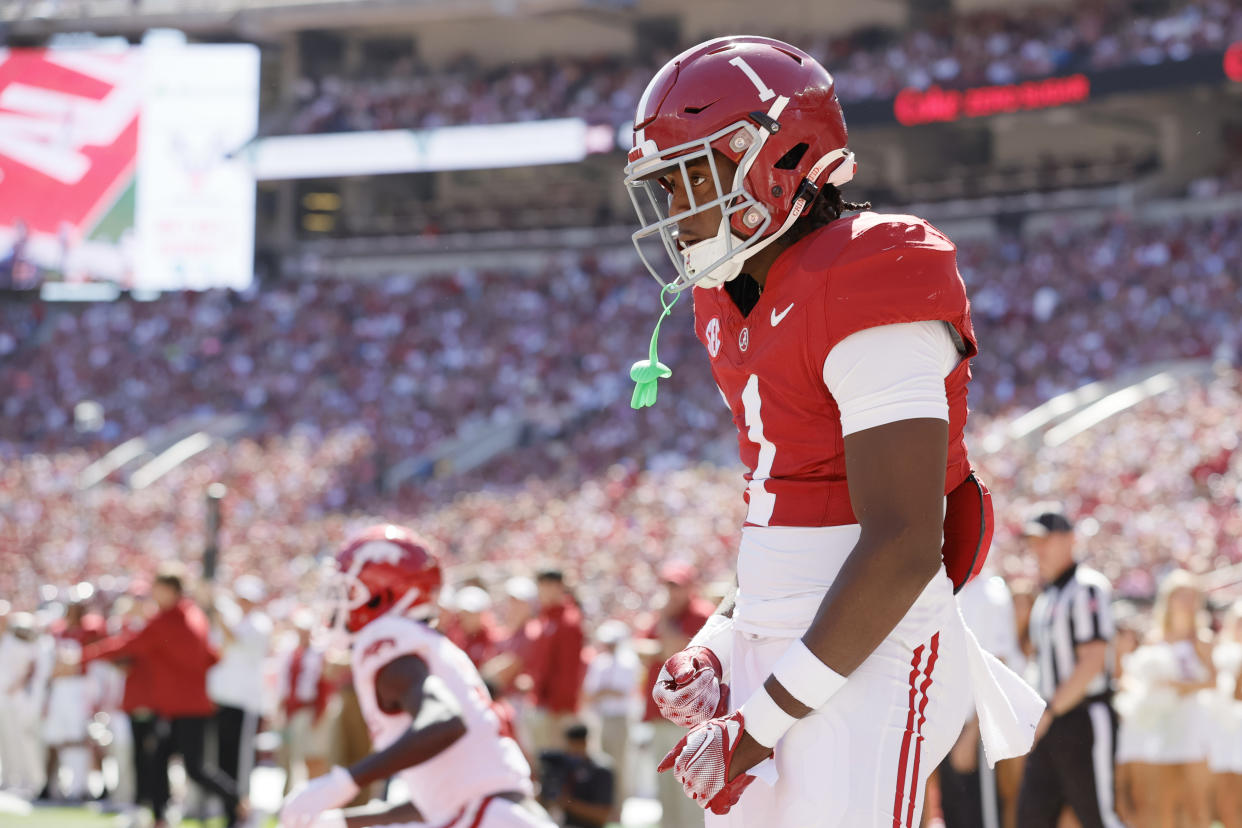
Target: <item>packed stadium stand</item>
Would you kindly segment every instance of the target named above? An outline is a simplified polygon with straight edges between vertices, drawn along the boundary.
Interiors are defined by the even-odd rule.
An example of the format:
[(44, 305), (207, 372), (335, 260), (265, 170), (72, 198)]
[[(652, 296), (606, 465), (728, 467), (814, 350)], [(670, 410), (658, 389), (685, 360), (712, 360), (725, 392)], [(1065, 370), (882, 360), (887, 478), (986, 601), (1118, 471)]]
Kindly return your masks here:
[[(278, 629), (287, 631), (320, 594), (319, 566), (355, 528), (377, 519), (414, 524), (444, 548), (452, 587), (482, 586), (500, 606), (511, 580), (562, 567), (591, 633), (613, 618), (638, 631), (651, 626), (667, 560), (686, 561), (707, 594), (732, 578), (745, 507), (732, 425), (682, 302), (662, 329), (660, 358), (674, 369), (653, 409), (631, 411), (629, 365), (645, 353), (660, 293), (633, 251), (633, 213), (620, 182), (635, 104), (652, 74), (675, 52), (708, 36), (744, 29), (790, 39), (833, 72), (860, 168), (845, 197), (927, 217), (955, 240), (978, 335), (968, 436), (976, 466), (994, 493), (998, 519), (991, 569), (1017, 588), (1039, 580), (1019, 535), (1031, 512), (1054, 500), (1077, 519), (1084, 558), (1142, 615), (1170, 569), (1202, 574), (1207, 607), (1219, 612), (1242, 596), (1242, 1), (1091, 0), (1087, 2), (789, 3), (767, 13), (748, 2), (674, 4), (671, 0), (427, 0), (414, 4), (312, 0), (20, 0), (0, 6), (0, 48), (73, 44), (81, 31), (138, 42), (148, 29), (178, 28), (193, 41), (258, 43), (261, 69), (259, 128), (251, 141), (230, 151), (256, 178), (254, 282), (242, 290), (145, 291), (119, 278), (109, 301), (47, 301), (38, 287), (76, 281), (27, 251), (24, 231), (1, 225), (0, 336), (0, 603), (49, 629), (85, 583), (97, 610), (144, 588), (160, 563), (180, 560), (224, 586), (247, 574), (263, 579)], [(506, 156), (510, 127), (554, 122), (571, 137), (570, 158), (529, 164)], [(425, 149), (460, 126), (502, 130), (493, 164), (456, 163)], [(366, 157), (390, 135), (408, 135), (422, 154)], [(647, 754), (630, 792), (651, 796)], [(270, 673), (285, 668), (286, 643), (272, 646)], [(295, 165), (269, 173), (265, 146)], [(206, 491), (225, 484), (220, 515)], [(82, 283), (110, 281), (86, 267)], [(204, 573), (204, 546), (220, 553)]]

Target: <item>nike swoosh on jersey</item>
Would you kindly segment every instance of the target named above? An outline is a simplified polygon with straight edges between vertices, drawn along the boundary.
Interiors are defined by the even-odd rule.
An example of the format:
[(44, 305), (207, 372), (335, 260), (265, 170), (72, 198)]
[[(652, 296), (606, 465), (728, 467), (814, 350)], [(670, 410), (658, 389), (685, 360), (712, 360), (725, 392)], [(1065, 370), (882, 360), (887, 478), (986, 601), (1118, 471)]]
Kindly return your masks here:
[(772, 327), (776, 327), (792, 309), (795, 303), (791, 303), (785, 310), (778, 314), (775, 309), (772, 310), (771, 315), (771, 323)]

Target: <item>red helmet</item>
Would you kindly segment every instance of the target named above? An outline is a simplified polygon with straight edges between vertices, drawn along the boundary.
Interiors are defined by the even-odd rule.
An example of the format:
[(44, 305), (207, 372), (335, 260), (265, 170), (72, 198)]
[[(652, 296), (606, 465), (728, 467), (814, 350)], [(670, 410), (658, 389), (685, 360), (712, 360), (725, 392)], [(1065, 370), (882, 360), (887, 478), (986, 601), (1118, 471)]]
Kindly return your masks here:
[[(732, 36), (709, 40), (676, 56), (655, 75), (639, 102), (634, 124), (634, 143), (625, 172), (628, 188), (643, 227), (632, 236), (640, 255), (658, 281), (677, 292), (693, 285), (713, 288), (738, 275), (745, 260), (788, 230), (814, 198), (823, 182), (839, 186), (852, 179), (856, 166), (847, 144), (847, 129), (831, 75), (810, 55), (786, 43), (765, 37)], [(704, 157), (715, 171), (714, 149), (738, 165), (731, 184), (716, 179), (716, 199), (669, 216), (669, 201), (662, 179), (671, 173), (686, 175), (685, 164)], [(677, 242), (677, 224), (688, 216), (719, 207), (723, 212), (717, 236), (682, 247)], [(648, 259), (640, 242), (658, 234), (676, 269), (676, 277), (667, 281)]]
[(348, 633), (355, 633), (380, 616), (391, 613), (425, 618), (434, 613), (438, 591), (444, 583), (440, 562), (424, 541), (410, 529), (392, 524), (379, 524), (368, 528), (345, 544), (336, 557), (337, 591), (335, 626), (342, 626)]

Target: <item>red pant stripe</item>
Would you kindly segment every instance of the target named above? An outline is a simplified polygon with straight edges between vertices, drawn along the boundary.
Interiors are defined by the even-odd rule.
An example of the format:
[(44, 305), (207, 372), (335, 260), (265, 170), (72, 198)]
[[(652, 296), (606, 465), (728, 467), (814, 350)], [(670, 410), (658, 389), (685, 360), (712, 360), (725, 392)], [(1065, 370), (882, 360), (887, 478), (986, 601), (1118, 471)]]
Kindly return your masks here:
[(930, 644), (930, 652), (926, 668), (925, 678), (920, 688), (922, 696), (918, 711), (919, 717), (916, 727), (915, 750), (908, 807), (906, 819), (906, 826), (913, 826), (915, 804), (919, 791), (919, 767), (921, 755), (921, 746), (924, 740), (922, 728), (926, 720), (925, 712), (928, 701), (928, 691), (932, 683), (932, 675), (938, 656), (938, 650), (939, 632), (932, 637)]
[(902, 810), (902, 798), (906, 788), (906, 771), (912, 734), (914, 729), (916, 708), (916, 694), (922, 656), (924, 650), (924, 646), (919, 646), (913, 652), (909, 682), (908, 715), (900, 753), (893, 812), (893, 828), (903, 828), (901, 818)]

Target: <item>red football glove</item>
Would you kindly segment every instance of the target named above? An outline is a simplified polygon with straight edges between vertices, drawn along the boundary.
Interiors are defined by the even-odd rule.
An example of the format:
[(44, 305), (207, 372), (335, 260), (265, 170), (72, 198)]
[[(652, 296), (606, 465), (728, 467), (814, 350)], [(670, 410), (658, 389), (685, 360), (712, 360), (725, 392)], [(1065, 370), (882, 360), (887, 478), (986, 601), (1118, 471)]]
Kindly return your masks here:
[(687, 795), (703, 807), (718, 815), (726, 814), (756, 777), (749, 773), (741, 773), (731, 782), (727, 782), (729, 764), (744, 731), (743, 714), (739, 711), (725, 717), (711, 719), (692, 728), (662, 760), (657, 770), (663, 772), (670, 770), (682, 785)]
[(729, 697), (728, 685), (722, 682), (723, 672), (720, 660), (712, 650), (701, 646), (693, 646), (672, 655), (663, 665), (651, 694), (664, 719), (683, 727), (692, 727), (727, 712)]

